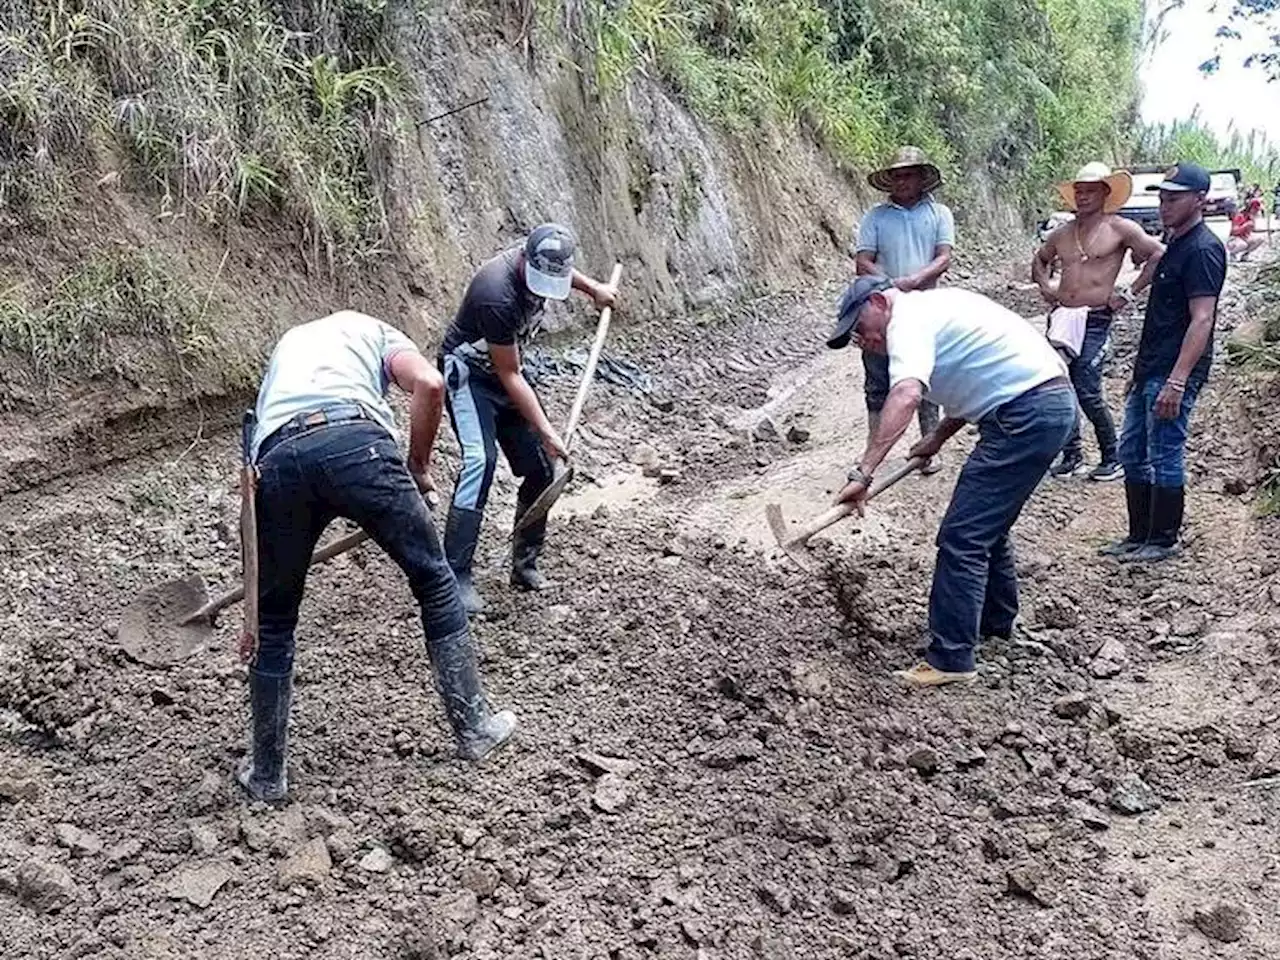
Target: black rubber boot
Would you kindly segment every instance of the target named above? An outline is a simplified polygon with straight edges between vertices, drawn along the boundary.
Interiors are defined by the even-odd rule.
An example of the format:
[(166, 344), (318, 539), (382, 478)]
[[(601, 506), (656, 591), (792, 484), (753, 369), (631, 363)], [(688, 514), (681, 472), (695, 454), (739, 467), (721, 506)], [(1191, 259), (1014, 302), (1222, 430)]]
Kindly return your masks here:
[(428, 642), (428, 652), (434, 668), (437, 684), (449, 722), (456, 737), (459, 757), (474, 761), (482, 759), (511, 738), (517, 727), (516, 715), (508, 710), (491, 712), (482, 688), (469, 630), (465, 629)]
[(1179, 535), (1184, 513), (1184, 487), (1153, 486), (1152, 490), (1150, 534), (1145, 545), (1121, 557), (1122, 560), (1136, 562), (1154, 562), (1170, 558), (1180, 552)]
[(1107, 556), (1124, 556), (1146, 544), (1151, 532), (1152, 486), (1148, 484), (1136, 484), (1126, 482), (1125, 486), (1129, 531), (1125, 539), (1108, 545), (1100, 549), (1099, 554)]
[(262, 673), (251, 667), (248, 678), (252, 716), (252, 757), (245, 760), (237, 774), (238, 781), (254, 800), (275, 803), (284, 800), (287, 793), (286, 755), (287, 749), (287, 731), (292, 691), (292, 675), (278, 676)]
[[(537, 563), (545, 543), (547, 520), (545, 516), (514, 535), (512, 565), (510, 580), (511, 585), (525, 590), (534, 591), (545, 589), (548, 585), (548, 581), (537, 569)], [(531, 505), (518, 498), (516, 510), (516, 524)]]
[(446, 523), (444, 546), (445, 555), (457, 581), (461, 603), (468, 614), (480, 613), (486, 604), (474, 585), (472, 566), (483, 518), (483, 512), (461, 508), (451, 504)]

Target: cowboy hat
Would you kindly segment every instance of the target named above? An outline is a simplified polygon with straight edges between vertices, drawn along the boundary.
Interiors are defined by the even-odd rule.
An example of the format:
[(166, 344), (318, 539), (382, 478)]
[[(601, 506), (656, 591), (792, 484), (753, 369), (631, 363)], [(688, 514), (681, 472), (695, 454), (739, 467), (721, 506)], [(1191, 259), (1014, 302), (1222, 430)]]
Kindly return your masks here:
[(1075, 211), (1074, 185), (1078, 183), (1105, 183), (1110, 190), (1104, 206), (1104, 213), (1110, 214), (1119, 211), (1132, 195), (1133, 185), (1132, 177), (1127, 171), (1121, 170), (1113, 172), (1109, 166), (1100, 162), (1091, 162), (1080, 168), (1074, 180), (1058, 183), (1058, 190), (1068, 210)]
[(903, 146), (898, 149), (894, 157), (886, 166), (871, 173), (868, 177), (869, 185), (882, 192), (891, 192), (892, 188), (891, 171), (902, 168), (917, 167), (922, 169), (924, 176), (923, 192), (930, 192), (938, 187), (942, 181), (941, 173), (937, 167), (930, 162), (922, 149), (912, 146)]

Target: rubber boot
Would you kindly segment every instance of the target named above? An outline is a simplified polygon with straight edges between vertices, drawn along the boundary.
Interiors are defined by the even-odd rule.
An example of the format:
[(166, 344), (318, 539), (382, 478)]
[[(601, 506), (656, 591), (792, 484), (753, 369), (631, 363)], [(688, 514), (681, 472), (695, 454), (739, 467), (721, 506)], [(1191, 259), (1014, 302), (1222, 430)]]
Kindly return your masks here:
[(472, 566), (483, 517), (482, 512), (458, 507), (451, 504), (446, 522), (444, 548), (447, 561), (454, 573), (458, 587), (460, 601), (468, 614), (475, 614), (483, 611), (485, 604), (474, 584)]
[[(537, 569), (537, 562), (545, 543), (547, 520), (545, 516), (514, 535), (510, 585), (529, 591), (536, 591), (544, 589), (548, 586), (548, 581)], [(530, 505), (518, 497), (516, 512), (516, 523), (522, 517)]]
[(1121, 557), (1123, 561), (1140, 562), (1154, 562), (1170, 558), (1180, 552), (1179, 535), (1184, 513), (1184, 487), (1152, 486), (1150, 533), (1146, 544)]
[(508, 741), (517, 729), (516, 716), (510, 710), (491, 711), (482, 689), (470, 634), (465, 628), (456, 632), (428, 642), (428, 652), (434, 668), (437, 684), (449, 722), (456, 737), (459, 757), (477, 762)]
[(248, 678), (252, 716), (252, 757), (245, 760), (237, 774), (238, 781), (253, 799), (271, 803), (283, 801), (287, 793), (286, 752), (287, 748), (287, 731), (292, 691), (292, 675), (279, 676), (262, 673), (251, 667)]
[(1125, 486), (1129, 531), (1126, 539), (1107, 545), (1099, 550), (1100, 554), (1106, 556), (1123, 556), (1145, 545), (1150, 535), (1151, 521), (1152, 487), (1148, 484), (1138, 484), (1125, 482)]

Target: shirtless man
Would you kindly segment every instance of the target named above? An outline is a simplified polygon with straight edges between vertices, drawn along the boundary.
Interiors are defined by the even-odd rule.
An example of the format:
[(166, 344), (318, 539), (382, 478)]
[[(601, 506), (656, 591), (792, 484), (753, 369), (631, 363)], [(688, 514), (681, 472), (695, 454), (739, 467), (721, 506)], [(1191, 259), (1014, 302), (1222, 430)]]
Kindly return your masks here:
[[(1065, 204), (1076, 213), (1074, 220), (1053, 230), (1032, 261), (1032, 277), (1050, 308), (1088, 308), (1083, 337), (1076, 357), (1065, 357), (1081, 410), (1095, 428), (1102, 463), (1087, 474), (1094, 481), (1120, 480), (1124, 473), (1117, 457), (1117, 430), (1103, 394), (1102, 365), (1112, 320), (1117, 312), (1131, 304), (1138, 292), (1150, 285), (1164, 246), (1135, 223), (1115, 215), (1132, 193), (1132, 179), (1126, 171), (1113, 172), (1105, 164), (1094, 162), (1082, 168), (1074, 180), (1058, 185)], [(1060, 461), (1049, 472), (1056, 477), (1070, 477), (1085, 472), (1080, 430), (1078, 424), (1064, 447)], [(1142, 271), (1131, 287), (1115, 286), (1127, 250)], [(1061, 279), (1054, 286), (1051, 270), (1055, 262), (1061, 266)]]

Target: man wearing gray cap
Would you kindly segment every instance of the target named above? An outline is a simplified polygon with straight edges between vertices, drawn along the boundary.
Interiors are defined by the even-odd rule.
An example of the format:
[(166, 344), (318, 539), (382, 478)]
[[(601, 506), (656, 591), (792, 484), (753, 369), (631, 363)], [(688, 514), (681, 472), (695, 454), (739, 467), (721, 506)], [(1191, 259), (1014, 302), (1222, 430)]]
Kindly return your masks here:
[(927, 398), (942, 407), (946, 418), (910, 449), (910, 457), (929, 458), (967, 423), (977, 423), (980, 439), (961, 471), (937, 538), (938, 551), (929, 604), (929, 643), (924, 662), (895, 674), (912, 686), (933, 686), (976, 678), (975, 648), (982, 637), (1011, 637), (1019, 606), (1013, 551), (1008, 535), (1022, 508), (1077, 424), (1076, 402), (1064, 364), (1047, 340), (1015, 313), (976, 293), (956, 288), (911, 292), (898, 291), (886, 278), (857, 279), (842, 296), (837, 325), (827, 346), (838, 349), (853, 341), (863, 352), (888, 357), (890, 386), (879, 427), (836, 499), (862, 509), (875, 471), (907, 429), (921, 402)]
[[(516, 522), (553, 479), (552, 456), (567, 459), (566, 445), (548, 419), (534, 391), (522, 372), (521, 350), (538, 331), (546, 299), (566, 300), (574, 288), (591, 297), (598, 307), (613, 306), (617, 290), (574, 269), (577, 241), (571, 229), (551, 222), (534, 228), (523, 243), (487, 261), (473, 277), (442, 343), (438, 361), (445, 378), (447, 408), (463, 455), (445, 529), (445, 554), (456, 577), (462, 602), (469, 614), (484, 609), (475, 585), (471, 568), (500, 445), (520, 485), (517, 495)], [(530, 591), (544, 588), (545, 580), (535, 567), (545, 540), (546, 518), (521, 529), (514, 537), (510, 584)]]

